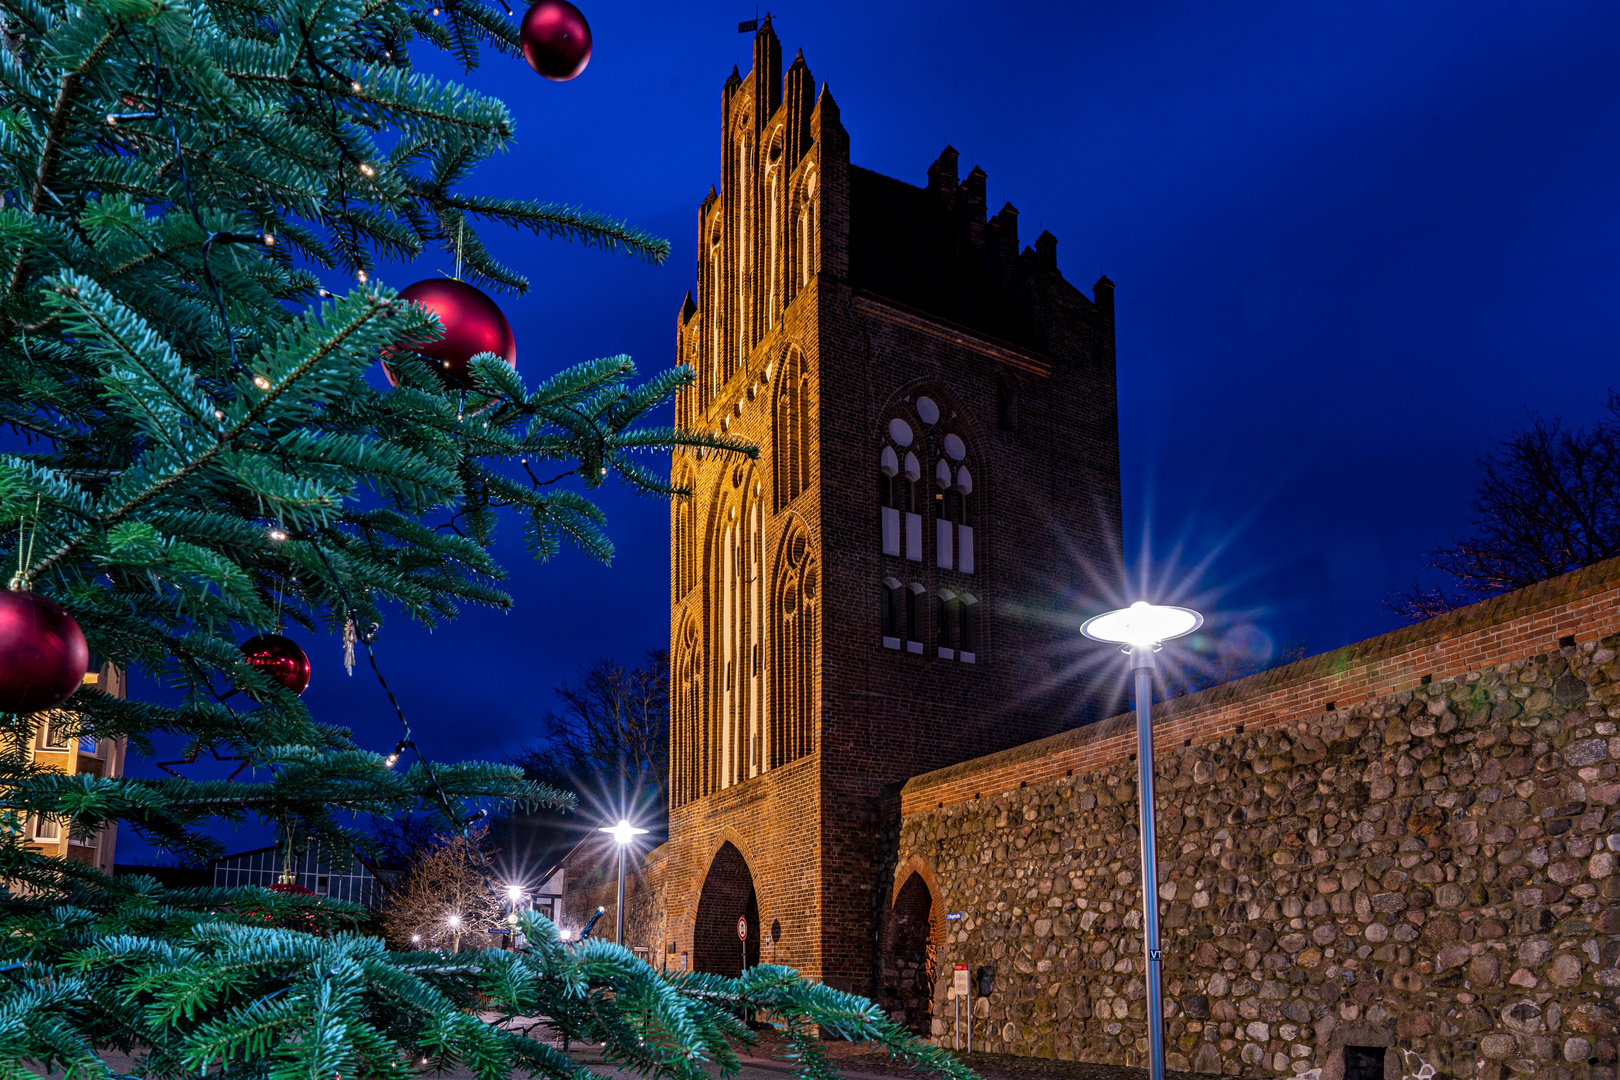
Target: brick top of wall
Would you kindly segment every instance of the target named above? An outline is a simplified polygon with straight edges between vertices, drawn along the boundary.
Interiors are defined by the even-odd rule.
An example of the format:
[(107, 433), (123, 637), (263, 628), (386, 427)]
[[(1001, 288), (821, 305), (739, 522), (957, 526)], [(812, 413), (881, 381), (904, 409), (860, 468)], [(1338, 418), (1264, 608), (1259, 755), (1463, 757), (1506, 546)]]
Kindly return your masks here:
[[(1556, 649), (1560, 637), (1592, 638), (1620, 632), (1620, 559), (1613, 559), (1377, 637), (1154, 706), (1155, 746), (1197, 743), (1232, 733), (1237, 726), (1259, 727), (1354, 704), (1375, 696), (1416, 687), (1426, 675), (1436, 682)], [(1126, 714), (912, 778), (902, 787), (902, 815), (1110, 765), (1124, 761), (1135, 749), (1135, 713)]]

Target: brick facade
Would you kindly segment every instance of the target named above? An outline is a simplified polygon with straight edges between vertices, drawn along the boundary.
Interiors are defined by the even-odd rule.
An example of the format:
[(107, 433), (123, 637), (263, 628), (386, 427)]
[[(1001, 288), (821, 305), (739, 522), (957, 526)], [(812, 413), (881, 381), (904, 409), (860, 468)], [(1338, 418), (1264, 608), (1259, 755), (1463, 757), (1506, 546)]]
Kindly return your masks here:
[[(754, 40), (752, 71), (732, 74), (722, 89), (722, 180), (700, 207), (697, 287), (680, 309), (677, 349), (699, 378), (676, 402), (679, 423), (727, 433), (760, 448), (759, 459), (681, 453), (671, 475), (693, 493), (672, 505), (672, 753), (670, 841), (658, 852), (664, 878), (662, 955), (715, 955), (693, 938), (705, 926), (734, 923), (751, 895), (764, 937), (760, 955), (841, 987), (870, 993), (875, 986), (882, 822), (895, 814), (894, 788), (913, 775), (1048, 735), (1103, 713), (1055, 675), (1069, 636), (1049, 608), (1097, 576), (1117, 576), (1120, 509), (1111, 282), (1098, 282), (1095, 303), (1061, 278), (1050, 233), (1021, 249), (1013, 206), (987, 216), (983, 171), (959, 178), (956, 151), (947, 148), (919, 188), (854, 166), (837, 105), (798, 56), (784, 71), (780, 45), (767, 19)], [(735, 877), (736, 853), (750, 888), (723, 886), (711, 873)]]

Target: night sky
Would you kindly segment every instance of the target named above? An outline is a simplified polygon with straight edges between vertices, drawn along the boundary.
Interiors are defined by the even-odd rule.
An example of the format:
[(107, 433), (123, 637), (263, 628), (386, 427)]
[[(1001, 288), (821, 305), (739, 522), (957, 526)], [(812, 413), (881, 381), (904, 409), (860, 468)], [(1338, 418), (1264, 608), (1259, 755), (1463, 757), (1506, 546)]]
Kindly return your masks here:
[[(1620, 388), (1620, 5), (1606, 4), (836, 4), (823, 1), (772, 6), (786, 63), (798, 49), (841, 106), (855, 163), (916, 184), (947, 142), (988, 173), (988, 205), (1016, 204), (1024, 243), (1051, 229), (1065, 277), (1088, 293), (1101, 270), (1117, 283), (1118, 365), (1126, 538), (1133, 583), (1147, 567), (1149, 599), (1189, 596), (1263, 652), (1301, 641), (1311, 654), (1395, 628), (1384, 598), (1413, 581), (1423, 551), (1467, 530), (1477, 456), (1537, 413), (1581, 426), (1600, 418), (1608, 388)], [(533, 281), (529, 296), (500, 299), (517, 333), (520, 369), (532, 379), (587, 358), (629, 352), (645, 372), (672, 364), (676, 312), (693, 279), (697, 205), (717, 178), (719, 89), (733, 64), (749, 67), (751, 6), (581, 1), (595, 34), (595, 56), (577, 81), (552, 85), (515, 58), (491, 57), (467, 81), (506, 100), (518, 123), (515, 151), (480, 168), (469, 190), (583, 204), (670, 238), (674, 254), (663, 267), (490, 230), (485, 241)], [(517, 606), (508, 614), (475, 610), (430, 634), (395, 618), (380, 635), (377, 655), (432, 757), (494, 759), (523, 745), (554, 686), (595, 655), (632, 660), (667, 641), (667, 504), (612, 487), (603, 493), (619, 555), (607, 570), (570, 553), (544, 566), (528, 561), (515, 520), (499, 544)], [(398, 731), (386, 698), (362, 667), (346, 678), (337, 640), (302, 638), (316, 669), (306, 699), (317, 717), (353, 726), (365, 744), (385, 752)], [(394, 288), (452, 269), (438, 252), (382, 276)], [(225, 841), (234, 848), (265, 842), (257, 829)], [(123, 842), (120, 862), (144, 855), (139, 842)]]

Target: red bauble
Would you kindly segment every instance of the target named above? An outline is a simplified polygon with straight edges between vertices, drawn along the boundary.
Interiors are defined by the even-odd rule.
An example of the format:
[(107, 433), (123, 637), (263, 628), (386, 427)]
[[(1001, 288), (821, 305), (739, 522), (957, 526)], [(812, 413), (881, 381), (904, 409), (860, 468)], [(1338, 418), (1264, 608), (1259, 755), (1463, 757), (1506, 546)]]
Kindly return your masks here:
[(245, 662), (257, 668), (269, 678), (279, 683), (292, 693), (301, 695), (308, 686), (311, 675), (311, 663), (306, 653), (294, 642), (279, 634), (264, 634), (251, 638), (240, 646)]
[(89, 651), (83, 633), (73, 618), (55, 602), (29, 591), (4, 591), (0, 593), (0, 712), (28, 713), (60, 705), (81, 686), (89, 663)]
[[(411, 347), (411, 351), (428, 358), (435, 366), (446, 383), (455, 388), (471, 387), (470, 361), (476, 354), (488, 352), (498, 355), (515, 367), (515, 339), (507, 319), (493, 300), (472, 285), (448, 277), (420, 281), (402, 290), (398, 297), (420, 305), (437, 316), (444, 328), (444, 335), (436, 341)], [(386, 361), (383, 367), (392, 385), (399, 386), (399, 381)]]
[(318, 896), (316, 892), (306, 887), (293, 883), (279, 883), (269, 886), (269, 891), (290, 895), (309, 896)]
[(592, 37), (588, 23), (578, 8), (567, 0), (540, 0), (529, 9), (522, 22), (520, 34), (522, 53), (533, 69), (551, 81), (568, 81), (579, 75), (588, 64), (592, 51)]

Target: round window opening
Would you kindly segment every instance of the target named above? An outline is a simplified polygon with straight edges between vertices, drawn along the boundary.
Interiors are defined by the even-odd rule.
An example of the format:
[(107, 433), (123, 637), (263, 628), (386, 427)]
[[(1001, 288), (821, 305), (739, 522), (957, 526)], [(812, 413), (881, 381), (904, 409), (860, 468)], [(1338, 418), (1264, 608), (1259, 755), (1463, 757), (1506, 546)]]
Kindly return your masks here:
[(889, 432), (892, 439), (901, 447), (908, 447), (913, 440), (913, 433), (909, 424), (904, 419), (896, 418), (889, 423)]
[(917, 413), (924, 423), (931, 425), (938, 421), (940, 414), (940, 410), (937, 404), (929, 397), (924, 396), (917, 398), (916, 405)]

